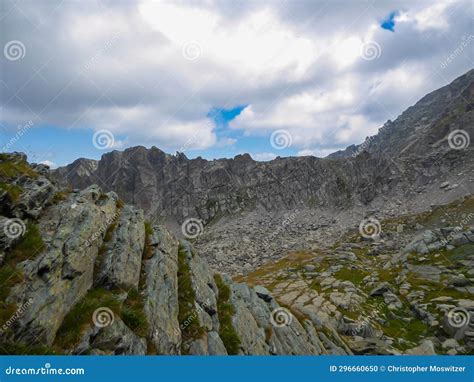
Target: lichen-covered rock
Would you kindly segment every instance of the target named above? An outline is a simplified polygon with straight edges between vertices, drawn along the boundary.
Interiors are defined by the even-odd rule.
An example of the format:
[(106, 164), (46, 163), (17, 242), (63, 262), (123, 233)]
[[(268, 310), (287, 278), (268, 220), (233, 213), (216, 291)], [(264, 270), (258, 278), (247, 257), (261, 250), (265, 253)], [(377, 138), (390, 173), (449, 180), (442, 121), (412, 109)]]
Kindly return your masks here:
[(113, 221), (109, 224), (114, 225), (112, 236), (109, 242), (105, 244), (106, 250), (103, 256), (98, 274), (98, 284), (110, 287), (118, 287), (126, 289), (134, 287), (138, 287), (145, 236), (145, 230), (143, 212), (131, 206), (126, 205), (113, 216)]
[(51, 207), (40, 219), (39, 226), (46, 248), (34, 258), (21, 264), (21, 269), (25, 276), (25, 282), (16, 286), (8, 299), (20, 306), (31, 299), (31, 305), (14, 324), (15, 339), (24, 342), (39, 341), (50, 345), (54, 341), (55, 335), (63, 319), (72, 307), (85, 295), (92, 285), (94, 264), (104, 234), (107, 228), (107, 221), (115, 213), (117, 196), (113, 193), (103, 194), (99, 187), (92, 186), (76, 195), (72, 195), (67, 201)]
[(228, 354), (224, 344), (222, 340), (217, 332), (212, 331), (207, 334), (208, 346), (208, 351), (209, 355), (226, 355)]
[(145, 355), (147, 347), (146, 340), (137, 336), (133, 331), (128, 328), (120, 318), (115, 317), (112, 323), (104, 327), (92, 326), (85, 331), (79, 344), (72, 353), (75, 354), (108, 355)]
[(406, 351), (406, 354), (411, 355), (436, 355), (433, 342), (427, 339), (422, 341), (419, 345)]
[(149, 325), (149, 336), (158, 354), (180, 354), (181, 338), (181, 333), (178, 320), (178, 281), (177, 277), (178, 265), (178, 241), (163, 227), (155, 225), (149, 244), (152, 248), (152, 257), (144, 261), (146, 282), (145, 291), (145, 313), (147, 317)]
[(213, 274), (205, 261), (199, 256), (194, 253), (189, 243), (182, 240), (181, 244), (182, 248), (186, 253), (186, 261), (188, 262), (190, 269), (192, 285), (196, 298), (197, 310), (201, 326), (205, 327), (209, 331), (219, 332), (219, 321), (217, 313), (217, 301), (216, 297), (217, 291), (217, 287), (214, 280)]
[(51, 203), (55, 194), (58, 190), (56, 186), (52, 184), (50, 180), (43, 176), (38, 176), (37, 178), (21, 177), (16, 181), (16, 185), (20, 187), (22, 191), (19, 197), (18, 201), (16, 201), (12, 209), (12, 214), (20, 218), (32, 218), (37, 219), (40, 215), (47, 204)]

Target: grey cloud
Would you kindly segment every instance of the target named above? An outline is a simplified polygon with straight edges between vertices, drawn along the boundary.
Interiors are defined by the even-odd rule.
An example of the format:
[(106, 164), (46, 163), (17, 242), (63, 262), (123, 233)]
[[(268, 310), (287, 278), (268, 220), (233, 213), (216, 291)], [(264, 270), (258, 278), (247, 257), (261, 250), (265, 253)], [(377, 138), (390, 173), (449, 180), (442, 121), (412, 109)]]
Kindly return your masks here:
[[(382, 47), (381, 57), (372, 61), (359, 60), (346, 69), (339, 69), (329, 60), (330, 50), (326, 51), (298, 80), (291, 79), (293, 68), (284, 68), (270, 81), (259, 78), (248, 78), (217, 61), (208, 53), (204, 41), (202, 56), (194, 62), (184, 61), (179, 47), (174, 47), (165, 36), (143, 23), (135, 5), (131, 1), (69, 2), (54, 1), (18, 3), (3, 1), (2, 6), (2, 47), (10, 40), (21, 40), (26, 48), (25, 58), (18, 61), (1, 60), (1, 82), (2, 124), (12, 125), (31, 117), (30, 108), (45, 123), (67, 128), (78, 121), (85, 126), (95, 129), (107, 124), (107, 119), (116, 124), (117, 131), (130, 135), (132, 143), (152, 137), (157, 145), (168, 146), (181, 142), (177, 136), (167, 139), (166, 129), (174, 124), (199, 121), (214, 107), (230, 107), (250, 103), (258, 110), (268, 110), (280, 99), (307, 92), (323, 94), (331, 90), (335, 80), (346, 76), (356, 82), (355, 103), (340, 111), (350, 114), (363, 114), (369, 122), (380, 123), (402, 111), (408, 101), (406, 94), (382, 86), (381, 79), (403, 66), (421, 71), (426, 81), (413, 91), (413, 102), (426, 93), (447, 83), (473, 66), (473, 44), (444, 69), (439, 66), (459, 45), (463, 36), (472, 32), (472, 7), (454, 4), (449, 17), (449, 33), (433, 31), (421, 32), (409, 23), (397, 23), (395, 34), (379, 28), (373, 37)], [(194, 5), (218, 11), (222, 18), (222, 28), (237, 24), (243, 18), (249, 17), (264, 6), (270, 7), (294, 33), (313, 40), (335, 36), (346, 30), (348, 36), (365, 31), (370, 23), (377, 23), (391, 11), (420, 9), (432, 5), (432, 1), (413, 2), (339, 1), (293, 1), (264, 3), (252, 2), (205, 1)], [(334, 147), (332, 134), (324, 134), (320, 149)], [(136, 118), (120, 118), (121, 113), (130, 113), (134, 110), (140, 112)], [(327, 122), (338, 115), (329, 113), (322, 119)], [(74, 26), (82, 20), (81, 30)], [(181, 144), (189, 138), (183, 135)]]

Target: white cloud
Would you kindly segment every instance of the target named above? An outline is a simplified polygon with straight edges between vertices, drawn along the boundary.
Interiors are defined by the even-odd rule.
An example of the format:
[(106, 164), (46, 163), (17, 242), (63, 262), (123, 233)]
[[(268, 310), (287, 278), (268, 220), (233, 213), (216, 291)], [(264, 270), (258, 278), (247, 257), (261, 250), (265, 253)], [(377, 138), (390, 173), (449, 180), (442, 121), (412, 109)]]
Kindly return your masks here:
[[(397, 1), (365, 8), (358, 3), (328, 3), (323, 10), (318, 2), (301, 0), (297, 2), (162, 2), (142, 1), (138, 3), (108, 2), (83, 7), (78, 2), (30, 2), (16, 4), (4, 19), (5, 40), (20, 39), (27, 48), (25, 59), (17, 62), (3, 62), (0, 100), (3, 106), (1, 123), (14, 126), (26, 120), (68, 128), (107, 129), (115, 133), (117, 148), (140, 143), (154, 144), (166, 150), (195, 149), (230, 146), (236, 143), (234, 137), (228, 139), (206, 116), (214, 108), (248, 105), (231, 124), (231, 129), (243, 132), (247, 136), (268, 136), (277, 129), (287, 129), (292, 136), (293, 148), (301, 152), (322, 152), (328, 148), (358, 143), (423, 95), (447, 83), (470, 68), (473, 50), (467, 50), (441, 73), (439, 64), (460, 44), (462, 36), (471, 33), (473, 10), (468, 3), (436, 1), (422, 2)], [(381, 46), (380, 56), (373, 60), (362, 59), (360, 53), (361, 44), (374, 40)], [(395, 34), (379, 27), (380, 20), (393, 10), (401, 10), (396, 19)], [(196, 42), (199, 55), (194, 61), (183, 57), (183, 45), (189, 42)], [(57, 4), (55, 18), (48, 17)]]
[(269, 161), (275, 159), (277, 155), (275, 153), (267, 152), (260, 152), (262, 153), (257, 153), (251, 154), (251, 156), (254, 160), (259, 161)]
[(41, 161), (40, 163), (48, 166), (52, 169), (54, 169), (58, 167), (58, 166), (55, 162), (48, 160), (43, 160), (45, 161)]
[(428, 7), (420, 11), (414, 15), (414, 20), (415, 18), (417, 28), (422, 31), (430, 29), (437, 29), (444, 30), (448, 29), (449, 25), (446, 19), (446, 11), (449, 6), (453, 5), (448, 2), (442, 2)]
[(321, 158), (323, 158), (336, 151), (340, 150), (343, 147), (336, 147), (338, 148), (322, 149), (307, 149), (301, 150), (297, 152), (297, 156), (313, 156)]

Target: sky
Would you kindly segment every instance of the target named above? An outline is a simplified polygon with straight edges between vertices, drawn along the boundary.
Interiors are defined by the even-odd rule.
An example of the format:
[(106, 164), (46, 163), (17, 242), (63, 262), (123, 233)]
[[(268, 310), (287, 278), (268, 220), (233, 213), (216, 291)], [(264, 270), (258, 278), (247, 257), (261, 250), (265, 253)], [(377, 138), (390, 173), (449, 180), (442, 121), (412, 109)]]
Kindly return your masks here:
[(30, 161), (46, 163), (53, 167), (65, 165), (80, 157), (99, 159), (104, 153), (137, 145), (155, 146), (169, 153), (184, 152), (187, 157), (228, 158), (247, 152), (256, 160), (270, 160), (278, 156), (312, 155), (322, 157), (375, 134), (385, 121), (392, 120), (426, 94), (445, 85), (474, 67), (474, 1), (388, 1), (376, 0), (342, 1), (338, 0), (252, 1), (157, 1), (105, 0), (21, 1), (1, 0), (0, 10), (0, 147), (1, 151), (21, 151), (27, 153)]

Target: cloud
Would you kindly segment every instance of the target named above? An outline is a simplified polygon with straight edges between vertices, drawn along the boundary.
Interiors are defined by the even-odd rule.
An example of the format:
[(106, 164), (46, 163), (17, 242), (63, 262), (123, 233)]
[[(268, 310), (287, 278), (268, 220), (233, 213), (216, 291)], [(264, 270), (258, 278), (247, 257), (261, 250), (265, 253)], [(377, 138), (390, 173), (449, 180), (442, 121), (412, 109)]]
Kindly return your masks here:
[[(292, 135), (292, 148), (297, 152), (323, 153), (327, 150), (363, 141), (366, 136), (375, 133), (385, 120), (392, 119), (426, 93), (446, 84), (472, 67), (472, 50), (467, 49), (443, 69), (439, 66), (471, 30), (473, 9), (467, 2), (399, 1), (373, 6), (358, 2), (347, 3), (331, 2), (325, 4), (304, 0), (296, 2), (155, 2), (151, 1), (125, 2), (104, 1), (83, 6), (77, 2), (4, 2), (2, 46), (13, 40), (21, 41), (26, 48), (25, 57), (14, 62), (3, 58), (0, 87), (1, 125), (13, 132), (16, 125), (32, 120), (35, 127), (54, 126), (66, 129), (86, 128), (92, 132), (107, 128), (114, 134), (117, 147), (139, 144), (155, 145), (166, 150), (223, 148), (234, 145), (240, 134), (267, 140), (273, 131), (284, 128)], [(232, 110), (240, 105), (247, 105), (228, 125), (221, 126), (207, 116), (213, 110)], [(361, 54), (369, 44), (376, 48), (374, 57)], [(384, 18), (385, 29), (397, 31), (390, 34), (380, 26)]]
[(41, 161), (40, 163), (48, 166), (52, 169), (54, 169), (58, 167), (56, 163), (52, 161), (48, 160), (43, 160), (45, 161)]
[(297, 156), (315, 156), (321, 158), (323, 158), (327, 156), (332, 153), (341, 149), (341, 147), (334, 147), (336, 148), (322, 149), (305, 149), (297, 152)]
[(269, 161), (274, 159), (278, 156), (274, 153), (268, 152), (260, 152), (262, 153), (257, 153), (251, 154), (251, 157), (257, 161)]

